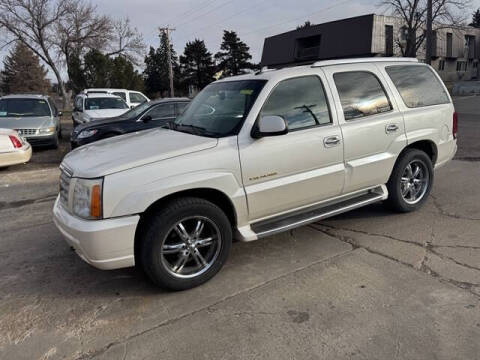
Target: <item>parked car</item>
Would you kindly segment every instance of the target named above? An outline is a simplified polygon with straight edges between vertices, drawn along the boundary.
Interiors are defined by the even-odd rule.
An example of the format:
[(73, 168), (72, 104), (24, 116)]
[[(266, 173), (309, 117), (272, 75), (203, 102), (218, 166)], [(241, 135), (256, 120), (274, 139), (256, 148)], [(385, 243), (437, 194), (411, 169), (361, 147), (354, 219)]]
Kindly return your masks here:
[(252, 241), (376, 202), (385, 201), (391, 208), (401, 212), (414, 211), (424, 204), (433, 186), (434, 170), (448, 162), (456, 152), (457, 117), (450, 96), (438, 75), (430, 66), (405, 58), (364, 58), (323, 61), (310, 65), (271, 70), (216, 81), (202, 90), (169, 128), (124, 135), (120, 142), (114, 138), (79, 148), (66, 155), (61, 165), (60, 193), (54, 207), (54, 221), (69, 243), (85, 261), (101, 269), (113, 269), (137, 265), (143, 267), (150, 278), (158, 285), (177, 290), (191, 288), (208, 280), (219, 271), (227, 259), (234, 236), (241, 241)]
[(85, 94), (90, 93), (103, 93), (115, 95), (121, 97), (127, 104), (131, 108), (135, 107), (141, 104), (150, 100), (147, 96), (142, 93), (138, 91), (129, 90), (125, 89), (103, 88), (90, 88), (83, 91)]
[(133, 132), (164, 126), (169, 122), (174, 120), (184, 109), (188, 104), (190, 100), (187, 98), (170, 98), (146, 102), (136, 107), (117, 117), (109, 118), (88, 123), (77, 126), (72, 133), (71, 138), (71, 146), (73, 150), (76, 147), (107, 138)]
[(111, 94), (92, 93), (88, 94), (81, 94), (77, 95), (74, 101), (74, 108), (72, 114), (72, 119), (75, 126), (96, 120), (113, 117), (121, 115), (129, 110), (129, 107), (125, 101), (121, 98)]
[(30, 161), (32, 154), (32, 150), (30, 144), (23, 138), (19, 135), (17, 131), (9, 129), (4, 129), (0, 128), (0, 168), (8, 167), (8, 166), (25, 163)]
[(33, 146), (49, 146), (57, 148), (59, 140), (61, 136), (61, 125), (60, 118), (62, 114), (58, 109), (50, 97), (43, 95), (20, 94), (18, 95), (8, 95), (0, 98), (0, 127), (17, 130), (19, 134), (23, 137)]

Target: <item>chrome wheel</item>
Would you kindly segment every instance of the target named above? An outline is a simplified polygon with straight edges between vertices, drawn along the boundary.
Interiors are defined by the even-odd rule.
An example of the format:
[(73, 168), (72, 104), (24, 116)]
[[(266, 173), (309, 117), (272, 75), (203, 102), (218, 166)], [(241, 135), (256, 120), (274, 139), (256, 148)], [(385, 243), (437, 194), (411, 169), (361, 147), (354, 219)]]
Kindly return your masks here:
[(160, 253), (162, 263), (166, 270), (172, 275), (179, 278), (192, 278), (200, 275), (204, 273), (215, 263), (221, 248), (222, 239), (219, 229), (216, 224), (206, 217), (198, 216), (183, 219), (170, 228), (162, 242)]
[(418, 203), (425, 195), (428, 189), (430, 178), (428, 169), (425, 163), (422, 160), (416, 159), (410, 162), (405, 168), (401, 178), (400, 186), (401, 194), (405, 202), (411, 205)]

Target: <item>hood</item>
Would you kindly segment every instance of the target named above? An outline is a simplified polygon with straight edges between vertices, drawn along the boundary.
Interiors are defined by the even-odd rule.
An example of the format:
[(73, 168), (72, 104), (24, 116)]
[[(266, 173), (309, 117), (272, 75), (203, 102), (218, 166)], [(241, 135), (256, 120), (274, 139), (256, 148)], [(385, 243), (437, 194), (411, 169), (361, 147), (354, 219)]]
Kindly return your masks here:
[(19, 129), (27, 129), (31, 128), (34, 129), (42, 127), (46, 127), (50, 121), (50, 116), (44, 116), (42, 117), (0, 117), (0, 128)]
[(73, 176), (77, 177), (92, 178), (99, 177), (163, 160), (215, 147), (219, 141), (215, 138), (203, 137), (160, 128), (110, 138), (79, 147), (66, 155), (62, 163), (73, 172)]
[(116, 117), (111, 117), (100, 119), (92, 119), (92, 121), (87, 123), (80, 124), (75, 127), (73, 133), (77, 134), (84, 130), (88, 128), (96, 128), (102, 125), (106, 125), (118, 122), (121, 122), (130, 120), (134, 120), (135, 119), (118, 116)]
[(89, 110), (85, 110), (85, 113), (93, 120), (94, 120), (102, 118), (107, 118), (119, 116), (129, 110), (128, 108), (124, 109), (107, 109)]

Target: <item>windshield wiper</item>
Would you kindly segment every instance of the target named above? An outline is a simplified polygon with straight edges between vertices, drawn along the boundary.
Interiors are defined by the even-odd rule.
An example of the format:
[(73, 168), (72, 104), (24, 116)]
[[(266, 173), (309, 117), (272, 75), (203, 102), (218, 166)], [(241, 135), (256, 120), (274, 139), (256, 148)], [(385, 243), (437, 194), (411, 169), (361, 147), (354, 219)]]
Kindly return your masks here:
[(177, 124), (173, 122), (172, 121), (173, 125), (173, 130), (182, 131), (182, 129), (185, 130), (190, 129), (194, 135), (203, 136), (217, 136), (221, 135), (220, 133), (209, 130), (203, 127), (198, 126), (189, 124)]

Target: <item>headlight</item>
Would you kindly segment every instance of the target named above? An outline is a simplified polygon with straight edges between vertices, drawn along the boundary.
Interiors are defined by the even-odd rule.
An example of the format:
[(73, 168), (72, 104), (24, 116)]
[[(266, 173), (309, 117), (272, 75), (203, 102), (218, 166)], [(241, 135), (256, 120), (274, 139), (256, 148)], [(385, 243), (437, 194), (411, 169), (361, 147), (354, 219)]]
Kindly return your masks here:
[(90, 137), (97, 133), (99, 131), (95, 129), (91, 129), (93, 130), (85, 130), (81, 132), (80, 133), (77, 137), (81, 139)]
[(78, 216), (85, 219), (100, 219), (102, 216), (102, 198), (103, 178), (97, 179), (85, 179), (77, 178), (75, 184), (73, 198), (73, 213)]
[(39, 134), (45, 134), (49, 135), (55, 133), (56, 129), (55, 125), (50, 127), (44, 128), (40, 128), (39, 130)]

